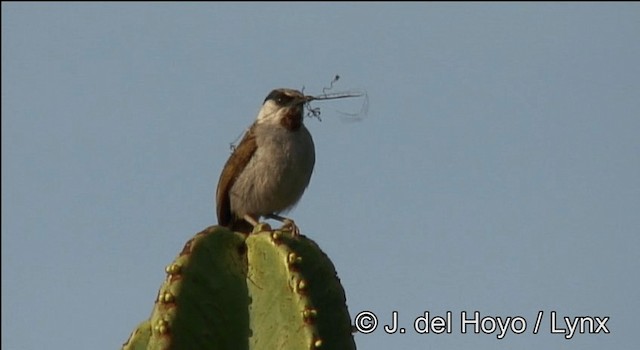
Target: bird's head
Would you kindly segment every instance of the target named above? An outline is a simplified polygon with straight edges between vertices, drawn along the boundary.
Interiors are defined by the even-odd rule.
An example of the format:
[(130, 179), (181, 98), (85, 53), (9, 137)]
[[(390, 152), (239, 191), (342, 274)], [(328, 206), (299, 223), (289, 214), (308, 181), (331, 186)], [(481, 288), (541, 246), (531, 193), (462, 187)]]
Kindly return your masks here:
[(297, 130), (302, 126), (303, 120), (303, 112), (305, 103), (306, 103), (314, 98), (310, 96), (306, 96), (297, 90), (283, 88), (279, 88), (271, 91), (265, 99), (257, 117), (257, 123), (262, 124), (280, 125), (291, 131)]

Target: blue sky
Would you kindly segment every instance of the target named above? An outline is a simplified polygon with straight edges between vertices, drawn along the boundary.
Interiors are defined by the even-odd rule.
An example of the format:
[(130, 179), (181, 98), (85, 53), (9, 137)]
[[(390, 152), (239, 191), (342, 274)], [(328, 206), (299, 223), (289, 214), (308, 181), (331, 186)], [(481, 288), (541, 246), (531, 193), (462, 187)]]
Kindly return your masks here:
[[(356, 122), (339, 113), (358, 111), (360, 102), (321, 102), (322, 120), (306, 119), (316, 145), (316, 166), (309, 188), (290, 216), (333, 260), (346, 292), (350, 315), (372, 310), (381, 320), (374, 333), (354, 335), (359, 349), (540, 349), (637, 348), (640, 254), (640, 5), (636, 3), (308, 3), (95, 3), (2, 3), (2, 349), (112, 349), (120, 347), (138, 322), (148, 317), (167, 265), (192, 235), (216, 223), (213, 198), (217, 181), (231, 144), (253, 121), (264, 97), (275, 87), (291, 87), (319, 94), (337, 73), (340, 77), (333, 90), (367, 90), (370, 110)], [(524, 334), (461, 334), (460, 313), (477, 311), (483, 316), (522, 317), (528, 324)], [(576, 334), (569, 340), (550, 331), (550, 312), (562, 317), (608, 317), (609, 334)], [(425, 310), (438, 315), (453, 312), (452, 334), (417, 334), (410, 326)], [(386, 334), (381, 326), (389, 323), (394, 310), (406, 334)], [(545, 311), (540, 332), (532, 334), (538, 311)]]

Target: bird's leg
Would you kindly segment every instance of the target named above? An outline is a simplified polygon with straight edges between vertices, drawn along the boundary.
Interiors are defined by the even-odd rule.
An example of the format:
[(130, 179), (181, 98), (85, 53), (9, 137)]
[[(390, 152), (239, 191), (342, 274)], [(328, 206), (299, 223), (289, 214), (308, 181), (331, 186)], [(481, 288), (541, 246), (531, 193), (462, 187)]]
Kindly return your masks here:
[(294, 221), (288, 218), (275, 214), (269, 214), (265, 217), (279, 221), (283, 223), (283, 226), (279, 229), (282, 230), (290, 231), (293, 236), (298, 236), (300, 235), (300, 231)]
[(256, 226), (259, 224), (258, 220), (255, 219), (255, 218), (248, 214), (245, 214), (243, 217), (243, 219), (250, 223), (251, 225), (255, 227)]
[(243, 219), (253, 226), (255, 232), (256, 227), (261, 226), (260, 231), (267, 230), (271, 230), (270, 226), (268, 224), (264, 223), (260, 223), (259, 220), (248, 214), (243, 215)]

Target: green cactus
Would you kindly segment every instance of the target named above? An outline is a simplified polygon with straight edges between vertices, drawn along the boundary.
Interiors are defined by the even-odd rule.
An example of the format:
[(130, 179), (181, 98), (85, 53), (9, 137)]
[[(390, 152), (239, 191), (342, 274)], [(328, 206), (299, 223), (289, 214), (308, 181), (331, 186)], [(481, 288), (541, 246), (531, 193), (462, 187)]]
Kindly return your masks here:
[(151, 323), (148, 319), (139, 324), (137, 328), (131, 334), (128, 341), (123, 345), (123, 349), (128, 350), (145, 350), (148, 348), (149, 340), (151, 336)]
[(355, 349), (344, 293), (332, 263), (314, 242), (302, 235), (295, 237), (284, 231), (269, 231), (267, 225), (260, 225), (248, 236), (230, 231), (224, 227), (214, 226), (202, 231), (189, 241), (175, 261), (167, 267), (167, 277), (159, 292), (150, 320), (141, 323), (123, 346), (123, 350), (156, 349), (247, 349)]

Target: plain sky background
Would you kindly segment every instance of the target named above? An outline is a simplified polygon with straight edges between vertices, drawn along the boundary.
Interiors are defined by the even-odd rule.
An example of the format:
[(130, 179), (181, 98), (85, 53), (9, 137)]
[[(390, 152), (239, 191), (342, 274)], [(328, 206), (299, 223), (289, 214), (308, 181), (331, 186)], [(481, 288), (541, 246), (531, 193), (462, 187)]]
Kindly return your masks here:
[[(354, 335), (359, 349), (637, 349), (640, 298), (640, 3), (308, 3), (2, 3), (2, 349), (118, 349), (138, 323), (149, 316), (166, 267), (192, 235), (216, 223), (213, 199), (218, 178), (231, 144), (253, 121), (265, 96), (275, 87), (301, 88), (318, 95), (337, 73), (342, 77), (331, 91), (367, 90), (370, 111), (355, 122), (339, 112), (358, 112), (361, 100), (321, 102), (322, 120), (305, 119), (316, 143), (317, 163), (309, 188), (290, 216), (333, 260), (346, 292), (351, 317), (367, 309), (381, 317), (376, 332)], [(521, 316), (528, 322), (525, 334), (496, 339), (496, 334), (460, 334), (460, 312), (479, 310), (482, 316)], [(566, 316), (608, 317), (609, 334), (578, 334), (568, 341), (560, 334), (550, 334), (550, 311)], [(420, 335), (411, 330), (413, 319), (427, 310), (436, 315), (453, 312), (453, 334)], [(397, 311), (406, 334), (386, 334), (381, 327), (391, 321), (390, 311)], [(537, 311), (545, 311), (540, 333), (532, 334)]]

